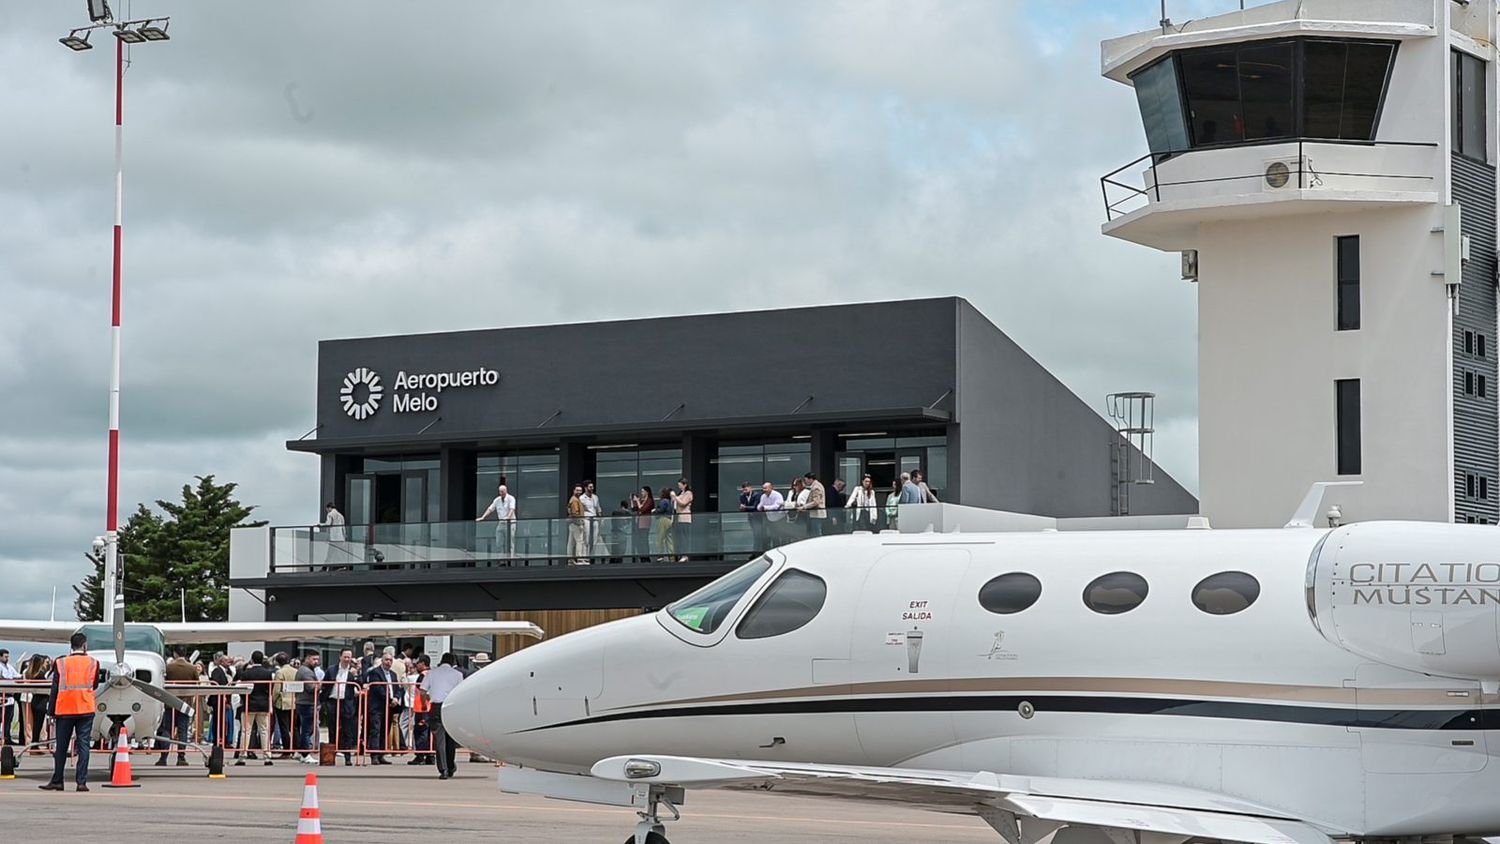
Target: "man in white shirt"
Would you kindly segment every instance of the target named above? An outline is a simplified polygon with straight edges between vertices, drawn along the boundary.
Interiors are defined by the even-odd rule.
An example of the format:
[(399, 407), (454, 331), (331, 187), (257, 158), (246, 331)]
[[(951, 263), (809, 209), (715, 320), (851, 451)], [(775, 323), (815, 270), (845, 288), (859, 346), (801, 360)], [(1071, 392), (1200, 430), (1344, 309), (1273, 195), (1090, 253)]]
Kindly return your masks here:
[(333, 502), (326, 502), (324, 516), (319, 527), (327, 527), (327, 537), (323, 548), (322, 561), (327, 562), (347, 563), (351, 556), (347, 544), (346, 520), (342, 513), (337, 510)]
[[(4, 697), (3, 705), (0, 705), (0, 745), (8, 745), (12, 744), (11, 734), (12, 722), (18, 710), (16, 695), (9, 695)], [(18, 680), (22, 678), (20, 673), (12, 664), (10, 658), (10, 652), (6, 649), (0, 649), (0, 680)]]
[(509, 494), (506, 484), (500, 484), (497, 490), (497, 495), (476, 522), (482, 522), (493, 514), (497, 520), (495, 534), (496, 552), (508, 558), (513, 556), (517, 514), (516, 498)]
[(341, 653), (338, 666), (330, 671), (328, 676), (334, 681), (327, 694), (333, 711), (332, 729), (337, 738), (337, 747), (343, 752), (346, 765), (352, 765), (351, 753), (356, 746), (361, 731), (358, 721), (358, 703), (361, 669), (353, 657), (353, 650), (345, 648)]
[(600, 502), (595, 490), (595, 484), (591, 480), (584, 483), (584, 494), (579, 498), (582, 504), (587, 526), (587, 551), (590, 556), (596, 555), (597, 551), (599, 520), (603, 514)]
[(427, 672), (421, 683), (422, 693), (428, 697), (432, 704), (428, 720), (440, 780), (451, 779), (456, 773), (455, 760), (458, 744), (448, 734), (443, 724), (442, 715), (443, 705), (447, 697), (464, 679), (464, 675), (456, 667), (454, 654), (444, 652), (438, 666)]

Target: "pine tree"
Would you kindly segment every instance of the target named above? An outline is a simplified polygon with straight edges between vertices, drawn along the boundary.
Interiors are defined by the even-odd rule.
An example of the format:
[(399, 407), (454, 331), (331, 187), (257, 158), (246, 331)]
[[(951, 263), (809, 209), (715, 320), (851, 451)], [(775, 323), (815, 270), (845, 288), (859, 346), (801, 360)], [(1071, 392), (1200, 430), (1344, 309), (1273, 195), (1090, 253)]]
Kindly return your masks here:
[[(160, 514), (140, 504), (119, 533), (119, 552), (124, 555), (125, 619), (135, 622), (179, 621), (182, 617), (183, 589), (189, 621), (227, 621), (230, 530), (235, 527), (265, 525), (264, 521), (247, 522), (255, 507), (243, 505), (233, 497), (237, 484), (216, 484), (213, 475), (195, 477), (198, 486), (183, 485), (181, 502), (156, 501)], [(74, 611), (82, 622), (102, 619), (104, 554), (88, 553), (95, 570), (75, 587)]]

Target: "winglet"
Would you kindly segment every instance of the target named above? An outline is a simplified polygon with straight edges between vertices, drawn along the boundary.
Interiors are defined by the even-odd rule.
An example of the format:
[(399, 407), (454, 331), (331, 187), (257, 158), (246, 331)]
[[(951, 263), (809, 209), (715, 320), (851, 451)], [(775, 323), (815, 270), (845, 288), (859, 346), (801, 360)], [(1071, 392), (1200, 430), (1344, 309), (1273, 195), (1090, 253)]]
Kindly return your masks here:
[(1283, 526), (1287, 528), (1314, 528), (1327, 488), (1341, 486), (1357, 486), (1362, 485), (1362, 481), (1338, 481), (1328, 482), (1314, 482), (1290, 521)]

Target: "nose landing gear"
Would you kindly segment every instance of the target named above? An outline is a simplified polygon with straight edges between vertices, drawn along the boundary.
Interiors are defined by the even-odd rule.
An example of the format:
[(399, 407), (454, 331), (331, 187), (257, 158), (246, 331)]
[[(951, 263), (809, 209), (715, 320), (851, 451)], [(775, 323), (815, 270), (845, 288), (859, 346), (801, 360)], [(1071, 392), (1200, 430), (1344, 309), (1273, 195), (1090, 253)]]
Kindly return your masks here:
[(659, 805), (664, 805), (671, 815), (671, 820), (675, 821), (680, 820), (681, 814), (668, 795), (666, 786), (652, 786), (649, 796), (648, 808), (637, 813), (640, 818), (635, 833), (623, 844), (669, 844), (665, 834), (665, 826), (660, 814)]

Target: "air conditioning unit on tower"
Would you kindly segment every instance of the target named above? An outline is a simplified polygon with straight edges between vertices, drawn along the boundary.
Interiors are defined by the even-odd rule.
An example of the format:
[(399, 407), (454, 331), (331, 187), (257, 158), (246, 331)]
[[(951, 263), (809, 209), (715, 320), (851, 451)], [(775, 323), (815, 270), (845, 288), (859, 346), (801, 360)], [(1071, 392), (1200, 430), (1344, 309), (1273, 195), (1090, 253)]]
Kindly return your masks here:
[(1289, 158), (1278, 158), (1265, 161), (1261, 183), (1263, 191), (1272, 192), (1298, 189), (1309, 186), (1310, 165), (1306, 157), (1293, 156)]

